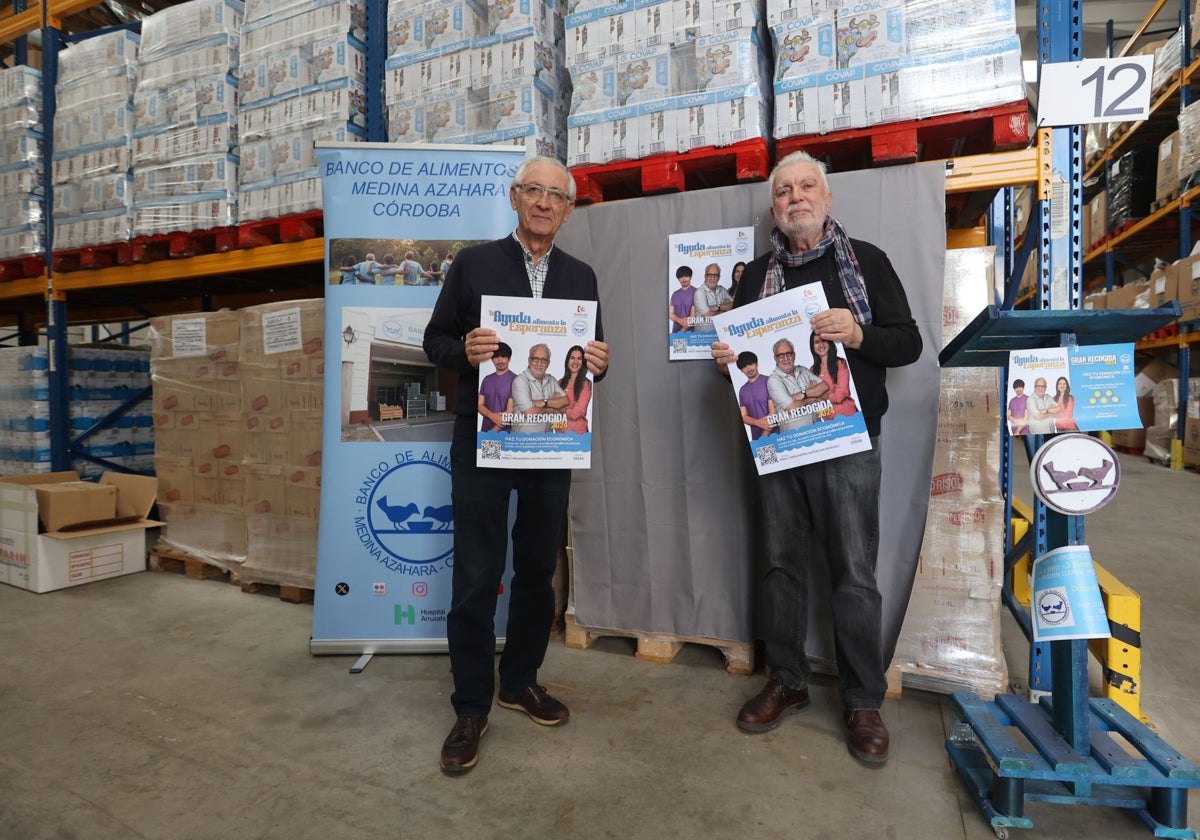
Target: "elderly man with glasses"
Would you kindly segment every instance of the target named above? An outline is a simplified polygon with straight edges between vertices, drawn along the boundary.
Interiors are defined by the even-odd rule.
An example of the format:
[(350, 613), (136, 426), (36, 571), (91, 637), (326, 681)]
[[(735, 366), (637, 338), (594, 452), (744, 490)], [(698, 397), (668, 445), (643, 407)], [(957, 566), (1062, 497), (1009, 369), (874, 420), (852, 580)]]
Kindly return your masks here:
[(546, 416), (564, 410), (569, 401), (565, 392), (554, 377), (546, 375), (551, 359), (549, 347), (545, 344), (538, 344), (531, 347), (527, 368), (514, 380), (512, 393), (514, 412), (522, 416), (521, 420), (513, 423), (513, 432), (518, 433), (544, 433), (550, 430), (550, 419)]
[(720, 266), (714, 262), (705, 267), (703, 284), (697, 288), (694, 299), (694, 304), (696, 316), (710, 318), (722, 311), (726, 311), (732, 308), (733, 301), (725, 287), (718, 285), (721, 274)]
[[(513, 567), (505, 647), (499, 661), (499, 705), (523, 713), (547, 728), (567, 722), (569, 709), (537, 683), (554, 617), (553, 577), (568, 504), (571, 472), (564, 469), (477, 468), (476, 463), (476, 424), (479, 364), (493, 356), (501, 344), (495, 332), (481, 327), (481, 295), (599, 301), (597, 278), (591, 267), (554, 246), (555, 235), (574, 209), (576, 183), (564, 165), (553, 158), (533, 157), (523, 162), (513, 177), (508, 198), (517, 215), (517, 227), (511, 236), (462, 249), (451, 263), (424, 337), (424, 351), (436, 366), (459, 373), (451, 461), (455, 557), (447, 632), (454, 689), (451, 700), (457, 720), (442, 746), (439, 765), (446, 773), (461, 773), (475, 766), (495, 693), (495, 616), (499, 587), (506, 566), (509, 498), (515, 492), (519, 503), (512, 531)], [(596, 338), (584, 347), (584, 361), (597, 382), (608, 368), (609, 354), (597, 309)], [(530, 351), (530, 370), (546, 373), (550, 354), (543, 348)], [(553, 409), (555, 397), (536, 396), (536, 402)]]
[(795, 347), (789, 339), (780, 339), (772, 346), (776, 367), (768, 378), (767, 390), (776, 411), (781, 416), (778, 425), (781, 432), (802, 428), (815, 422), (815, 414), (804, 413), (794, 417), (787, 417), (793, 410), (815, 403), (829, 392), (827, 384), (804, 366), (795, 366)]

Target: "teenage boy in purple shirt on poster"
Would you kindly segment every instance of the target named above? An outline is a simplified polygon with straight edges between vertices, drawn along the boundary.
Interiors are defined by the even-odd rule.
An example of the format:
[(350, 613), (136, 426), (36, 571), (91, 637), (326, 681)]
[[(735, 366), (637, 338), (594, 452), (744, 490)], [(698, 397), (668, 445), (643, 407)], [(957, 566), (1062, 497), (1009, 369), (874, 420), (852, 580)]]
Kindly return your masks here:
[(691, 331), (692, 327), (687, 320), (694, 314), (693, 304), (696, 289), (691, 286), (693, 271), (689, 266), (682, 266), (676, 270), (676, 277), (681, 286), (672, 295), (668, 314), (672, 324), (672, 332)]
[(744, 351), (738, 355), (736, 364), (748, 380), (739, 390), (739, 403), (741, 415), (744, 423), (751, 428), (752, 439), (756, 440), (773, 432), (775, 428), (764, 419), (774, 412), (767, 389), (767, 379), (758, 372), (758, 359), (756, 354), (750, 351)]
[(508, 367), (513, 352), (508, 344), (501, 341), (492, 358), (496, 371), (484, 377), (480, 385), (478, 401), (478, 412), (482, 416), (481, 431), (511, 431), (511, 426), (502, 423), (502, 414), (513, 412), (512, 397), (512, 385), (516, 376)]

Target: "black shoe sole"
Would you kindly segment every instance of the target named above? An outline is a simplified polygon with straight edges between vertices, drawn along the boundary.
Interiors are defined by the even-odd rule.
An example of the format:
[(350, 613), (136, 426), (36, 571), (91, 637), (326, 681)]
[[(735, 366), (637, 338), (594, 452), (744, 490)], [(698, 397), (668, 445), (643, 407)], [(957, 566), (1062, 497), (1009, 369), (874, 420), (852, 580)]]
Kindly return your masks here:
[(809, 704), (808, 702), (791, 706), (781, 712), (776, 718), (771, 721), (763, 723), (752, 723), (744, 722), (739, 719), (735, 722), (740, 730), (749, 734), (760, 734), (774, 730), (782, 723), (784, 719), (807, 708)]
[(498, 698), (496, 703), (501, 707), (521, 712), (527, 715), (530, 719), (539, 724), (545, 726), (554, 726), (562, 724), (569, 720), (569, 715), (556, 719), (546, 719), (537, 717), (526, 709), (522, 704), (514, 702), (507, 702)]

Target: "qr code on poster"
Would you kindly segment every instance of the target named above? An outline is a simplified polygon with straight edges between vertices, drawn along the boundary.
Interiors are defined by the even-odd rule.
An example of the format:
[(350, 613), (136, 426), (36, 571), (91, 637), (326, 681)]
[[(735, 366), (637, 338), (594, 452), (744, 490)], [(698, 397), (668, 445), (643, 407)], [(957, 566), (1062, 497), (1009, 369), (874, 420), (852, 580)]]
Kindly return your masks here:
[(496, 440), (486, 440), (481, 442), (481, 447), (480, 451), (482, 460), (500, 460), (502, 452), (501, 442)]
[(686, 339), (672, 339), (671, 352), (677, 354), (685, 354), (687, 349)]
[(776, 464), (778, 460), (776, 448), (772, 445), (763, 445), (757, 451), (757, 457), (762, 465), (771, 465)]

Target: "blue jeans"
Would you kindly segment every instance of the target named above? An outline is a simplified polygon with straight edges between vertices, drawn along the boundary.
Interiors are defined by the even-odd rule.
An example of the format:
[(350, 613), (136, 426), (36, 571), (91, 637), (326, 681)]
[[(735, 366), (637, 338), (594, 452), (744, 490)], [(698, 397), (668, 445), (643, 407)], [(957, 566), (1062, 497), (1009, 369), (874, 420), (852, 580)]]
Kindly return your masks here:
[(880, 441), (873, 437), (871, 450), (759, 477), (767, 548), (767, 569), (761, 585), (761, 630), (765, 643), (766, 665), (793, 689), (807, 685), (812, 671), (805, 650), (814, 563), (825, 562), (829, 573), (835, 646), (842, 702), (846, 709), (879, 709), (886, 692), (885, 666), (882, 660), (881, 599), (875, 577), (879, 527), (878, 509), (881, 471)]
[(498, 663), (501, 687), (515, 692), (535, 683), (546, 651), (554, 615), (553, 577), (569, 498), (570, 470), (497, 469), (476, 467), (476, 438), (456, 434), (451, 445), (452, 496), (455, 526), (451, 609), (447, 619), (447, 634), (455, 689), (450, 700), (458, 715), (488, 715), (495, 691), (495, 617), (499, 589), (506, 564), (510, 493), (517, 493), (517, 514), (512, 533), (514, 575), (511, 584), (505, 648)]

